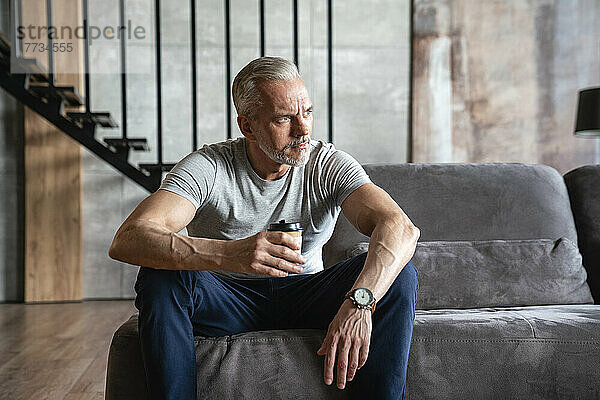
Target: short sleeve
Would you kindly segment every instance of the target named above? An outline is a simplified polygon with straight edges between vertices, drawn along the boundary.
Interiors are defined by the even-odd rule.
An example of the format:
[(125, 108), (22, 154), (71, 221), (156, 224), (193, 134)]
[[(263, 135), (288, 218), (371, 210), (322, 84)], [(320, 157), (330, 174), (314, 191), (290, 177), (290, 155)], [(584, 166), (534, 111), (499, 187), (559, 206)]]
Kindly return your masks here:
[(361, 165), (349, 154), (341, 150), (334, 149), (332, 145), (332, 151), (326, 160), (323, 169), (324, 179), (330, 196), (334, 204), (339, 207), (352, 192), (364, 184), (372, 182)]
[(182, 196), (192, 202), (197, 209), (201, 207), (210, 194), (214, 184), (216, 173), (216, 162), (201, 149), (188, 155), (176, 164), (166, 176), (159, 188), (165, 190), (175, 193)]

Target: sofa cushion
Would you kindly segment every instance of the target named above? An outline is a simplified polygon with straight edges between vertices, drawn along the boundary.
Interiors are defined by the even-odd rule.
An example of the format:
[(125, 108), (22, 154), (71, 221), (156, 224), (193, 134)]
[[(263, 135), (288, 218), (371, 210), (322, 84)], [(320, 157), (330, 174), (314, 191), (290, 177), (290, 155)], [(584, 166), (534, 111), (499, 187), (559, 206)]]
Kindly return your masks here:
[(198, 399), (345, 399), (348, 391), (340, 391), (333, 385), (325, 385), (323, 381), (323, 358), (315, 353), (324, 340), (326, 331), (311, 329), (256, 331), (222, 337), (195, 337), (198, 378)]
[(564, 305), (457, 310), (417, 310), (407, 376), (407, 398), (424, 399), (568, 399), (600, 399), (600, 388), (597, 383), (600, 379), (600, 305)]
[[(348, 390), (339, 390), (333, 385), (325, 385), (323, 381), (323, 357), (316, 354), (324, 339), (326, 331), (314, 329), (291, 329), (284, 330), (256, 331), (221, 337), (194, 336), (198, 383), (198, 399), (347, 399)], [(142, 357), (139, 340), (137, 312), (117, 330), (113, 337), (109, 352), (106, 385), (106, 400), (144, 400), (149, 398), (147, 391)]]
[[(452, 240), (456, 241), (504, 239), (502, 240), (547, 238), (552, 239), (565, 237), (576, 243), (577, 237), (566, 186), (562, 177), (557, 171), (548, 166), (513, 163), (459, 163), (455, 164), (371, 164), (363, 166), (373, 182), (387, 191), (421, 231), (420, 241)], [(358, 242), (368, 241), (368, 237), (361, 234), (350, 224), (344, 216), (340, 215), (331, 238), (323, 249), (324, 265), (329, 267), (342, 260), (347, 249)]]
[[(412, 261), (419, 271), (419, 290), (416, 309), (496, 307), (505, 306), (558, 304), (574, 304), (593, 303), (589, 288), (586, 282), (586, 272), (581, 263), (581, 257), (577, 247), (570, 239), (563, 238), (555, 241), (547, 239), (517, 240), (455, 241), (419, 242)], [(352, 247), (348, 252), (349, 255), (367, 250), (368, 245), (364, 243)]]
[[(561, 398), (599, 398), (600, 392), (597, 383), (600, 379), (600, 305), (563, 305), (459, 310), (417, 310), (407, 373), (407, 397), (416, 399), (447, 398), (475, 399), (490, 398), (556, 399)], [(326, 332), (318, 330), (289, 330), (252, 332), (220, 338), (195, 337), (200, 398), (254, 398), (329, 399), (344, 398), (348, 393), (323, 384), (321, 358), (314, 355)], [(147, 399), (136, 313), (116, 331), (109, 352), (106, 388), (106, 400)], [(237, 373), (231, 374), (230, 368), (235, 368)], [(310, 372), (305, 372), (308, 361)]]

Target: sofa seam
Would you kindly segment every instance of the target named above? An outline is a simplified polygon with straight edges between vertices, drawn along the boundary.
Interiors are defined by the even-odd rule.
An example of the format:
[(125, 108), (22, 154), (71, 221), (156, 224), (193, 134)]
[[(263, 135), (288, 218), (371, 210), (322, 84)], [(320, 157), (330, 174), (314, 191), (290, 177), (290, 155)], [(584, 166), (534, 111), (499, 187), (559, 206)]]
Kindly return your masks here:
[[(531, 338), (503, 339), (443, 339), (421, 338), (416, 338), (412, 337), (412, 342), (446, 342), (469, 343), (490, 343), (525, 342), (555, 343), (562, 344), (573, 344), (590, 345), (595, 346), (600, 344), (600, 341), (564, 341), (555, 339)], [(194, 342), (214, 342), (218, 343), (237, 342), (258, 342), (281, 341), (303, 340), (308, 339), (314, 339), (318, 337), (275, 338), (255, 339), (235, 339), (219, 340), (208, 338), (201, 338), (195, 337)], [(128, 336), (129, 337), (140, 337), (137, 335), (120, 335), (120, 337)]]
[(217, 340), (208, 338), (204, 339), (205, 338), (199, 339), (194, 339), (194, 341), (199, 342), (205, 342), (207, 341), (220, 343), (237, 342), (258, 342), (281, 341), (301, 340), (308, 339), (313, 339), (317, 338), (316, 336), (314, 337), (306, 337), (284, 338), (275, 338), (253, 339), (235, 339)]
[[(442, 339), (420, 338), (413, 338), (412, 342), (441, 342), (464, 343), (516, 343), (523, 342), (569, 344), (585, 345), (594, 346), (600, 345), (600, 341), (564, 341), (552, 339), (535, 339), (531, 338), (511, 339), (498, 339), (494, 340), (486, 339)], [(280, 338), (258, 339), (240, 339), (220, 340), (199, 338), (195, 338), (193, 342), (213, 342), (217, 343), (238, 342), (258, 342), (281, 341), (288, 341), (309, 339), (313, 339), (317, 337), (302, 337), (300, 338)], [(120, 335), (122, 336), (139, 337), (135, 335)]]
[[(543, 343), (566, 344), (570, 344), (596, 346), (600, 344), (600, 341), (564, 341), (552, 339), (534, 339), (530, 338), (514, 339), (499, 339), (495, 340), (485, 339), (440, 339), (418, 338), (413, 338), (412, 342), (441, 342), (464, 343), (520, 343), (524, 342)], [(303, 337), (301, 338), (280, 338), (258, 339), (236, 339), (224, 340), (202, 339), (195, 339), (194, 342), (212, 342), (219, 343), (242, 342), (251, 342), (292, 341), (311, 339), (310, 337)]]
[(448, 342), (471, 343), (506, 343), (531, 342), (550, 343), (565, 344), (574, 344), (596, 346), (600, 344), (600, 341), (566, 341), (554, 339), (545, 339), (539, 338), (535, 339), (531, 338), (503, 339), (443, 339), (421, 338), (413, 338), (413, 341), (420, 342)]

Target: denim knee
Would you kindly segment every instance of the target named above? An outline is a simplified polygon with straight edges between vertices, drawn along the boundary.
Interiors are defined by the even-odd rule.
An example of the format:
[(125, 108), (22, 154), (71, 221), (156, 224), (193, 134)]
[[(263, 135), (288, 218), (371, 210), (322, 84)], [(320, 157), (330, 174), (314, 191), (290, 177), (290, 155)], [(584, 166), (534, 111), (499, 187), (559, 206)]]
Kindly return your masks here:
[(157, 309), (172, 306), (174, 301), (178, 304), (189, 304), (193, 293), (193, 279), (189, 275), (189, 271), (170, 270), (141, 267), (135, 285), (135, 290), (137, 294), (135, 301), (135, 305), (138, 310), (142, 307)]
[(416, 293), (418, 289), (418, 272), (413, 263), (409, 261), (394, 281), (383, 298), (388, 297), (395, 299), (393, 301), (400, 304), (413, 306), (416, 301)]

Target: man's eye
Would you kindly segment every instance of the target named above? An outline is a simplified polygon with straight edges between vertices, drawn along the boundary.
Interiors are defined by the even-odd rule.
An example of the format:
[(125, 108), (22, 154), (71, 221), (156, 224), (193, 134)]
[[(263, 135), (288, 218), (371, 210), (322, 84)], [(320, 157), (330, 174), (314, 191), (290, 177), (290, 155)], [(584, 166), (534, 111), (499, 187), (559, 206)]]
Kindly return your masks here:
[(290, 120), (290, 117), (288, 116), (283, 116), (285, 117), (280, 117), (278, 120), (278, 122), (286, 122)]

